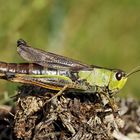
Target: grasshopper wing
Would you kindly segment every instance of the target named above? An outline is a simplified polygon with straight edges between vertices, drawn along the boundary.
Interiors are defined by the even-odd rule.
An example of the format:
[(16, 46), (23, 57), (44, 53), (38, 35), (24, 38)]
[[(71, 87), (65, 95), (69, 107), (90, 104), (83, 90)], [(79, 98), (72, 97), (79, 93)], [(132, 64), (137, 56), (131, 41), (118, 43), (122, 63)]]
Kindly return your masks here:
[(30, 62), (38, 64), (45, 67), (57, 69), (66, 69), (77, 70), (90, 68), (90, 66), (86, 64), (84, 64), (76, 60), (59, 55), (49, 52), (46, 52), (42, 50), (35, 48), (33, 48), (27, 45), (27, 43), (23, 40), (21, 39), (17, 41), (17, 50), (20, 56), (24, 59)]

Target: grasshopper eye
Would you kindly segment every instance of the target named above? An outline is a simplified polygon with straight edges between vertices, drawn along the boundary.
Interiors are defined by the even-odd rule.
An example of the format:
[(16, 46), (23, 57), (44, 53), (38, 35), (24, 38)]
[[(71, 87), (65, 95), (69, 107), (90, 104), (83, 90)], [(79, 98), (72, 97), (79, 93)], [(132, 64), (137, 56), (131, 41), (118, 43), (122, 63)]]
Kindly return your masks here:
[(123, 77), (123, 75), (121, 71), (118, 71), (115, 76), (116, 76), (116, 78), (118, 81), (122, 79), (121, 78)]

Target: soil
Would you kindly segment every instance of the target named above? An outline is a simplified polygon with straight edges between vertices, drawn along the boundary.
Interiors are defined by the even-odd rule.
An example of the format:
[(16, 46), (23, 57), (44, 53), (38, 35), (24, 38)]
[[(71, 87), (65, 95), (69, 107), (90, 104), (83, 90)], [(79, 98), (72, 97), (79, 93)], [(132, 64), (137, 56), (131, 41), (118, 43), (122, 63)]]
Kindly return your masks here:
[(52, 91), (37, 87), (28, 85), (23, 85), (18, 89), (18, 93), (13, 99), (16, 103), (14, 107), (8, 106), (0, 106), (0, 140), (14, 140), (18, 139), (29, 140), (121, 140), (140, 140), (140, 102), (135, 100), (131, 98), (125, 99), (111, 99), (112, 102), (108, 102), (108, 100), (103, 95), (95, 94), (78, 93), (70, 92), (65, 92), (61, 95), (48, 102), (47, 101), (56, 94), (56, 91)]

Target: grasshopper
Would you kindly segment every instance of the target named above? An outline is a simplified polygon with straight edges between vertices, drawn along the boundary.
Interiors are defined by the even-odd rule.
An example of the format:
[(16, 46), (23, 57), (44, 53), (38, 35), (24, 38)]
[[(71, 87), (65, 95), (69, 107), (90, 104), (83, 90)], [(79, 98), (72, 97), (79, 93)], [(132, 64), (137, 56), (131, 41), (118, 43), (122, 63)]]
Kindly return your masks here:
[(122, 70), (118, 69), (111, 69), (92, 65), (88, 65), (76, 60), (56, 54), (50, 52), (46, 52), (42, 50), (35, 48), (30, 47), (24, 40), (20, 39), (17, 42), (17, 51), (21, 57), (31, 63), (22, 63), (18, 64), (16, 63), (12, 63), (0, 62), (0, 79), (4, 79), (9, 81), (21, 83), (34, 85), (48, 89), (59, 91), (58, 94), (54, 95), (49, 101), (61, 94), (66, 90), (71, 90), (83, 92), (88, 93), (100, 93), (105, 95), (108, 99), (118, 92), (122, 89), (126, 82), (129, 76), (136, 72), (140, 71), (139, 66), (132, 70), (131, 72), (127, 73)]

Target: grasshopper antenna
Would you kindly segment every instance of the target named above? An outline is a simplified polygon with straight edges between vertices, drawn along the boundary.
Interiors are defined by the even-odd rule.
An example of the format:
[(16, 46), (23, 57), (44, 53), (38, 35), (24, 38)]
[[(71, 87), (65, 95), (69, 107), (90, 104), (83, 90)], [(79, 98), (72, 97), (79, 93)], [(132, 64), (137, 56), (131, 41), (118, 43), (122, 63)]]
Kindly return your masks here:
[(140, 71), (140, 66), (138, 66), (134, 68), (125, 76), (127, 77), (131, 75)]

